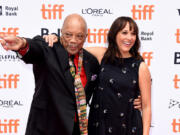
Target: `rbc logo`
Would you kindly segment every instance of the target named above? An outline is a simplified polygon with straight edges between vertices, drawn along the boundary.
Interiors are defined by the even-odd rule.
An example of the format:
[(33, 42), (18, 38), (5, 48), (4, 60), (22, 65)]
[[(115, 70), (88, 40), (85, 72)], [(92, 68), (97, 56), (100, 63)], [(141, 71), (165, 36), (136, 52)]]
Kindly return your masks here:
[(2, 6), (0, 6), (0, 15), (2, 15)]
[(180, 9), (177, 9), (179, 14), (180, 17)]

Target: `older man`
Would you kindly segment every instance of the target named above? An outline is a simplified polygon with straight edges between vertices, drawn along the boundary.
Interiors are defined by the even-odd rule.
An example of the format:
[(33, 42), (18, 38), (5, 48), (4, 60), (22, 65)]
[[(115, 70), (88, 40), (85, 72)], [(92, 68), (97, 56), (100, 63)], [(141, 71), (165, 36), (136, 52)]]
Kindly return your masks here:
[[(42, 38), (38, 36), (32, 39), (16, 37), (12, 36), (0, 36), (2, 38), (1, 43), (4, 49), (16, 51), (22, 55), (22, 60), (27, 63), (31, 63), (35, 65), (40, 69), (37, 77), (38, 85), (35, 92), (32, 103), (29, 117), (26, 131), (26, 135), (87, 135), (87, 127), (86, 106), (96, 86), (96, 78), (98, 73), (99, 65), (97, 59), (89, 53), (82, 48), (86, 38), (87, 34), (87, 26), (85, 20), (81, 16), (76, 14), (73, 14), (66, 17), (62, 29), (62, 34), (60, 42), (57, 43), (51, 48), (45, 45), (46, 44)], [(36, 73), (35, 76), (36, 79)]]

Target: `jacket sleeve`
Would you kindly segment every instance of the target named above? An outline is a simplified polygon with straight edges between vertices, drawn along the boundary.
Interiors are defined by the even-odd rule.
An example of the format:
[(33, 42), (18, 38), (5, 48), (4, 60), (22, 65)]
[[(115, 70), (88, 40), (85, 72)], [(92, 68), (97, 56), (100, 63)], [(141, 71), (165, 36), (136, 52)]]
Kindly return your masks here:
[(45, 41), (41, 36), (37, 36), (32, 39), (28, 38), (24, 38), (27, 40), (27, 44), (29, 45), (29, 49), (25, 55), (21, 58), (25, 63), (30, 64), (38, 64), (43, 62), (45, 58), (45, 54), (48, 50), (48, 48), (49, 48), (47, 43)]

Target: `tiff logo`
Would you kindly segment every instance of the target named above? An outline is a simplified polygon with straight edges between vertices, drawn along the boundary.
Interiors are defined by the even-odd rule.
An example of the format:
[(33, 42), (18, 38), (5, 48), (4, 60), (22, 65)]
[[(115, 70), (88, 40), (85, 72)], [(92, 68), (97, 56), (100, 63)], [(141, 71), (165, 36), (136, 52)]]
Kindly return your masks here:
[(5, 74), (3, 75), (4, 76), (0, 75), (0, 89), (4, 88), (2, 89), (7, 88), (17, 88), (17, 84), (19, 81), (19, 74), (15, 74), (14, 76), (14, 74), (10, 74), (10, 75)]
[(177, 119), (173, 119), (172, 125), (172, 129), (174, 133), (180, 132), (180, 118), (179, 120)]
[(178, 82), (180, 82), (180, 79), (179, 79), (177, 74), (175, 74), (175, 76), (173, 80), (174, 82), (174, 88), (178, 89), (179, 87)]
[(177, 32), (175, 34), (176, 38), (176, 42), (179, 43), (180, 43), (180, 29), (177, 29)]
[(175, 52), (174, 59), (174, 64), (180, 64), (180, 52)]
[(16, 36), (20, 33), (18, 33), (19, 28), (15, 28), (9, 27), (11, 28), (4, 28), (3, 26), (2, 31), (0, 31), (0, 35), (12, 35)]
[(137, 5), (133, 5), (131, 12), (132, 12), (132, 16), (134, 20), (143, 20), (141, 19), (146, 20), (148, 20), (146, 19), (152, 20), (152, 13), (154, 12), (153, 7), (154, 9), (154, 5), (147, 5), (141, 6), (143, 5), (139, 5), (137, 9), (136, 6)]
[(143, 52), (142, 55), (143, 59), (145, 60), (147, 65), (150, 66), (151, 65), (151, 61), (153, 57), (152, 56), (153, 52)]
[(42, 10), (42, 18), (46, 20), (49, 19), (49, 20), (52, 19), (56, 19), (56, 17), (57, 15), (59, 19), (62, 19), (62, 12), (64, 11), (63, 7), (65, 6), (63, 5), (58, 5), (56, 4), (52, 6), (51, 4), (48, 4), (48, 8), (47, 6), (46, 8), (44, 3), (42, 6), (41, 12)]
[(17, 119), (11, 119), (9, 120), (6, 119), (2, 120), (4, 121), (0, 120), (0, 133), (18, 133), (19, 121), (21, 120)]
[(88, 43), (106, 43), (107, 41), (107, 34), (109, 30), (110, 29), (100, 29), (96, 30), (98, 29), (95, 29), (91, 30), (93, 29), (88, 29), (88, 40), (87, 38)]
[(0, 6), (0, 15), (2, 15), (2, 6)]

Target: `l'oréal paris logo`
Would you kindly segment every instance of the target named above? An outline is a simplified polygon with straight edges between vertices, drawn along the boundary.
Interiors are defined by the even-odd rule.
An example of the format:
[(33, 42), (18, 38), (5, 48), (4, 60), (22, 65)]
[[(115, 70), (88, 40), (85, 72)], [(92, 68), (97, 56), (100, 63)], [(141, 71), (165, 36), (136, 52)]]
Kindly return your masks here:
[(100, 16), (109, 15), (113, 14), (111, 9), (106, 9), (100, 8), (98, 9), (89, 8), (85, 9), (82, 9), (82, 14), (86, 14), (94, 16)]
[(18, 100), (0, 100), (0, 107), (11, 108), (15, 107), (16, 106), (23, 106), (22, 102)]

